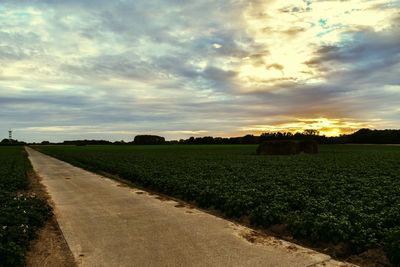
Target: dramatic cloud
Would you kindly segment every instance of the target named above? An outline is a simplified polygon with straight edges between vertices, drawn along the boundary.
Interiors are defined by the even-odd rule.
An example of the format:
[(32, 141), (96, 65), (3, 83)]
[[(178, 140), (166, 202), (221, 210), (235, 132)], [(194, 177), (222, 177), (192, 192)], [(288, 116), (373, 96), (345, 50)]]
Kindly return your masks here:
[(131, 140), (138, 133), (156, 133), (172, 139), (197, 135), (238, 135), (268, 131), (293, 131), (314, 128), (329, 136), (350, 132), (362, 127), (381, 128), (399, 128), (400, 121), (400, 2), (387, 0), (321, 1), (298, 0), (286, 1), (237, 0), (221, 1), (147, 1), (143, 0), (107, 1), (50, 0), (22, 1), (0, 1), (0, 130), (6, 138), (8, 128), (14, 129), (16, 138), (31, 141), (89, 138), (120, 139)]

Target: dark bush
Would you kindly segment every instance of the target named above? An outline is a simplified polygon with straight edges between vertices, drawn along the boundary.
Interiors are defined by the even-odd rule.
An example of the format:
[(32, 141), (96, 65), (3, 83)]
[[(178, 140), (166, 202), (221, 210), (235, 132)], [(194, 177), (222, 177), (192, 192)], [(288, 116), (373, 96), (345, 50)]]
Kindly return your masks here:
[(134, 144), (139, 145), (153, 145), (164, 144), (165, 142), (165, 138), (160, 136), (152, 135), (136, 135), (134, 139)]

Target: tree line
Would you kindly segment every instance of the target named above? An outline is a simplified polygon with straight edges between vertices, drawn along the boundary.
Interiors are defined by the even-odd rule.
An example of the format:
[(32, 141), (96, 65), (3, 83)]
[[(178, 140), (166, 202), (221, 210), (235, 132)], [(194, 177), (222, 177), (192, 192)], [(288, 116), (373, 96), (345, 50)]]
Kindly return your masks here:
[[(164, 137), (153, 135), (137, 135), (132, 141), (126, 142), (124, 140), (112, 142), (105, 140), (76, 140), (66, 141), (59, 143), (51, 143), (48, 141), (44, 141), (38, 144), (48, 145), (49, 144), (74, 145), (82, 146), (87, 145), (106, 145), (110, 144), (123, 145), (127, 144), (144, 145), (177, 144), (186, 144), (190, 145), (195, 144), (259, 144), (265, 141), (282, 140), (313, 140), (321, 144), (344, 144), (348, 143), (365, 144), (400, 144), (400, 130), (381, 130), (361, 129), (351, 134), (334, 137), (328, 137), (320, 134), (317, 130), (311, 129), (296, 133), (284, 132), (273, 132), (263, 133), (260, 135), (254, 135), (250, 134), (239, 137), (214, 137), (210, 136), (200, 137), (191, 137), (187, 139), (174, 140), (166, 141)], [(2, 145), (11, 143), (7, 138), (0, 142)]]

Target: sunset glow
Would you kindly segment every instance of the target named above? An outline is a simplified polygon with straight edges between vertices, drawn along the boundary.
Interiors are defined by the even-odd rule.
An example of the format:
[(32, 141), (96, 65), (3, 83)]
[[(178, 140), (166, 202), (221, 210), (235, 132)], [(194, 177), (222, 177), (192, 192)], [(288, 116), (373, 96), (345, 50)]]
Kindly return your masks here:
[(149, 133), (164, 135), (168, 140), (206, 135), (225, 136), (281, 131), (293, 132), (314, 129), (327, 136), (334, 136), (353, 132), (364, 127), (380, 129), (399, 127), (400, 121), (400, 2), (387, 0), (321, 1), (302, 0), (280, 1), (187, 1), (76, 1), (7, 1), (0, 2), (0, 75), (1, 131), (5, 137), (9, 128), (14, 129), (16, 138), (30, 141), (75, 139), (80, 138), (119, 140), (132, 140), (136, 134)]

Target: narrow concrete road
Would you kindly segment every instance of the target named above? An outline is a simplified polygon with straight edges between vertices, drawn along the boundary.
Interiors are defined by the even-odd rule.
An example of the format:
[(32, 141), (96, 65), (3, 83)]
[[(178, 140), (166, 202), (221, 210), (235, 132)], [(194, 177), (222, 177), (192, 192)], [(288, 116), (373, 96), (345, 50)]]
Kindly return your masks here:
[(262, 236), (247, 228), (179, 203), (136, 189), (125, 186), (118, 182), (81, 169), (28, 148), (27, 149), (30, 159), (36, 172), (40, 176), (54, 203), (56, 216), (68, 244), (77, 262), (81, 266), (210, 266), (327, 266), (351, 266), (331, 260), (329, 256), (312, 251), (278, 239)]

